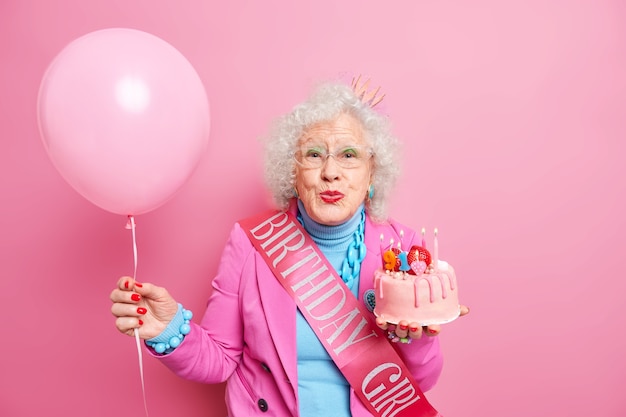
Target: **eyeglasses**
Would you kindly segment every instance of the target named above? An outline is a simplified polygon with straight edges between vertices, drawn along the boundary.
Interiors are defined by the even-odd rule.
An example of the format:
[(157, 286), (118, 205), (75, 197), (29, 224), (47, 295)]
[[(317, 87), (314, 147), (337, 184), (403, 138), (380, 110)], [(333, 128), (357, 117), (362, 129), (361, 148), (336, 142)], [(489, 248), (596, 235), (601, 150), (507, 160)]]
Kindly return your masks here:
[(309, 145), (300, 147), (296, 152), (294, 156), (297, 163), (305, 169), (314, 169), (321, 168), (331, 155), (336, 163), (341, 167), (347, 169), (359, 168), (366, 164), (373, 155), (371, 148), (355, 145), (342, 147), (330, 153), (324, 146)]

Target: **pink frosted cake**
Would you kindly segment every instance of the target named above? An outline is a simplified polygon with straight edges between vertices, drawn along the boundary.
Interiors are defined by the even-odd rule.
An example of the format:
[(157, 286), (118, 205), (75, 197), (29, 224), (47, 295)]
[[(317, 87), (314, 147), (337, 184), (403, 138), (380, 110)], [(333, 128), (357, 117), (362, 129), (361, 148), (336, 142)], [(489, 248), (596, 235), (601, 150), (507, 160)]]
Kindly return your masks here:
[[(459, 307), (458, 290), (455, 272), (451, 265), (443, 261), (439, 261), (436, 254), (431, 263), (431, 254), (422, 246), (413, 246), (409, 252), (404, 252), (400, 249), (392, 248), (384, 253), (384, 267), (376, 271), (374, 277), (375, 303), (374, 313), (378, 316), (382, 317), (388, 322), (396, 324), (401, 320), (406, 320), (410, 323), (416, 322), (423, 326), (450, 322), (459, 316)], [(438, 248), (435, 240), (435, 251)]]

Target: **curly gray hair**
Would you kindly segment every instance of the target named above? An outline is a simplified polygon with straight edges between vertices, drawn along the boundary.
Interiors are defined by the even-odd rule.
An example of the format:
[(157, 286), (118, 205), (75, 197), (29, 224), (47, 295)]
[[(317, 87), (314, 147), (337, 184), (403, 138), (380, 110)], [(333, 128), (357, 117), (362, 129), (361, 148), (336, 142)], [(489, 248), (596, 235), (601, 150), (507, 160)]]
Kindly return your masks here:
[(290, 200), (294, 198), (295, 170), (294, 154), (299, 139), (306, 129), (317, 123), (333, 120), (344, 112), (354, 117), (362, 125), (366, 140), (373, 149), (373, 165), (372, 184), (375, 191), (373, 197), (366, 200), (366, 210), (374, 220), (383, 221), (387, 218), (386, 205), (388, 197), (399, 175), (399, 143), (396, 137), (392, 134), (388, 119), (363, 102), (347, 84), (329, 82), (319, 85), (307, 100), (294, 107), (292, 111), (277, 119), (265, 139), (265, 177), (267, 185), (278, 207), (284, 210), (289, 206)]

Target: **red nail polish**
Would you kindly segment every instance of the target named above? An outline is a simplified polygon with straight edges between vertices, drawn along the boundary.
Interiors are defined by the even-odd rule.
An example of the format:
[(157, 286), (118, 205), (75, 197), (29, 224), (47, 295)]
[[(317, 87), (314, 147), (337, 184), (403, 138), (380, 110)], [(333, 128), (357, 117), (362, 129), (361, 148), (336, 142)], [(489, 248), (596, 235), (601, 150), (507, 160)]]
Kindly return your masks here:
[(409, 329), (411, 332), (415, 332), (419, 329), (416, 327), (411, 327)]
[(431, 329), (430, 329), (427, 331), (431, 334), (436, 334), (437, 332), (437, 330)]
[(136, 301), (140, 301), (141, 298), (139, 294), (135, 293), (134, 292), (131, 296), (131, 300)]
[(127, 281), (125, 281), (124, 286), (127, 290), (129, 287), (129, 282)]
[(406, 325), (399, 325), (399, 327), (401, 330), (405, 330), (409, 327)]
[(138, 307), (137, 309), (137, 313), (142, 315), (147, 313), (147, 310), (146, 309), (142, 307)]
[(141, 288), (144, 286), (140, 283), (136, 282), (135, 285), (136, 286), (140, 288)]
[(140, 326), (143, 325), (143, 321), (139, 319), (138, 322)]

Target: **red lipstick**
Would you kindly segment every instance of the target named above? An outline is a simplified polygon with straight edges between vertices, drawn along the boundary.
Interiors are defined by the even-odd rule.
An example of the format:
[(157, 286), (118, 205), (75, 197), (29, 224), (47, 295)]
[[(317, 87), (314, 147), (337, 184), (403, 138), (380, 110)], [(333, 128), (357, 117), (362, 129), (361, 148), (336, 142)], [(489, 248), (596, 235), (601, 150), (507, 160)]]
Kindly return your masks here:
[(342, 199), (344, 196), (344, 194), (338, 191), (337, 191), (328, 190), (321, 193), (320, 194), (320, 198), (326, 203), (335, 203)]

